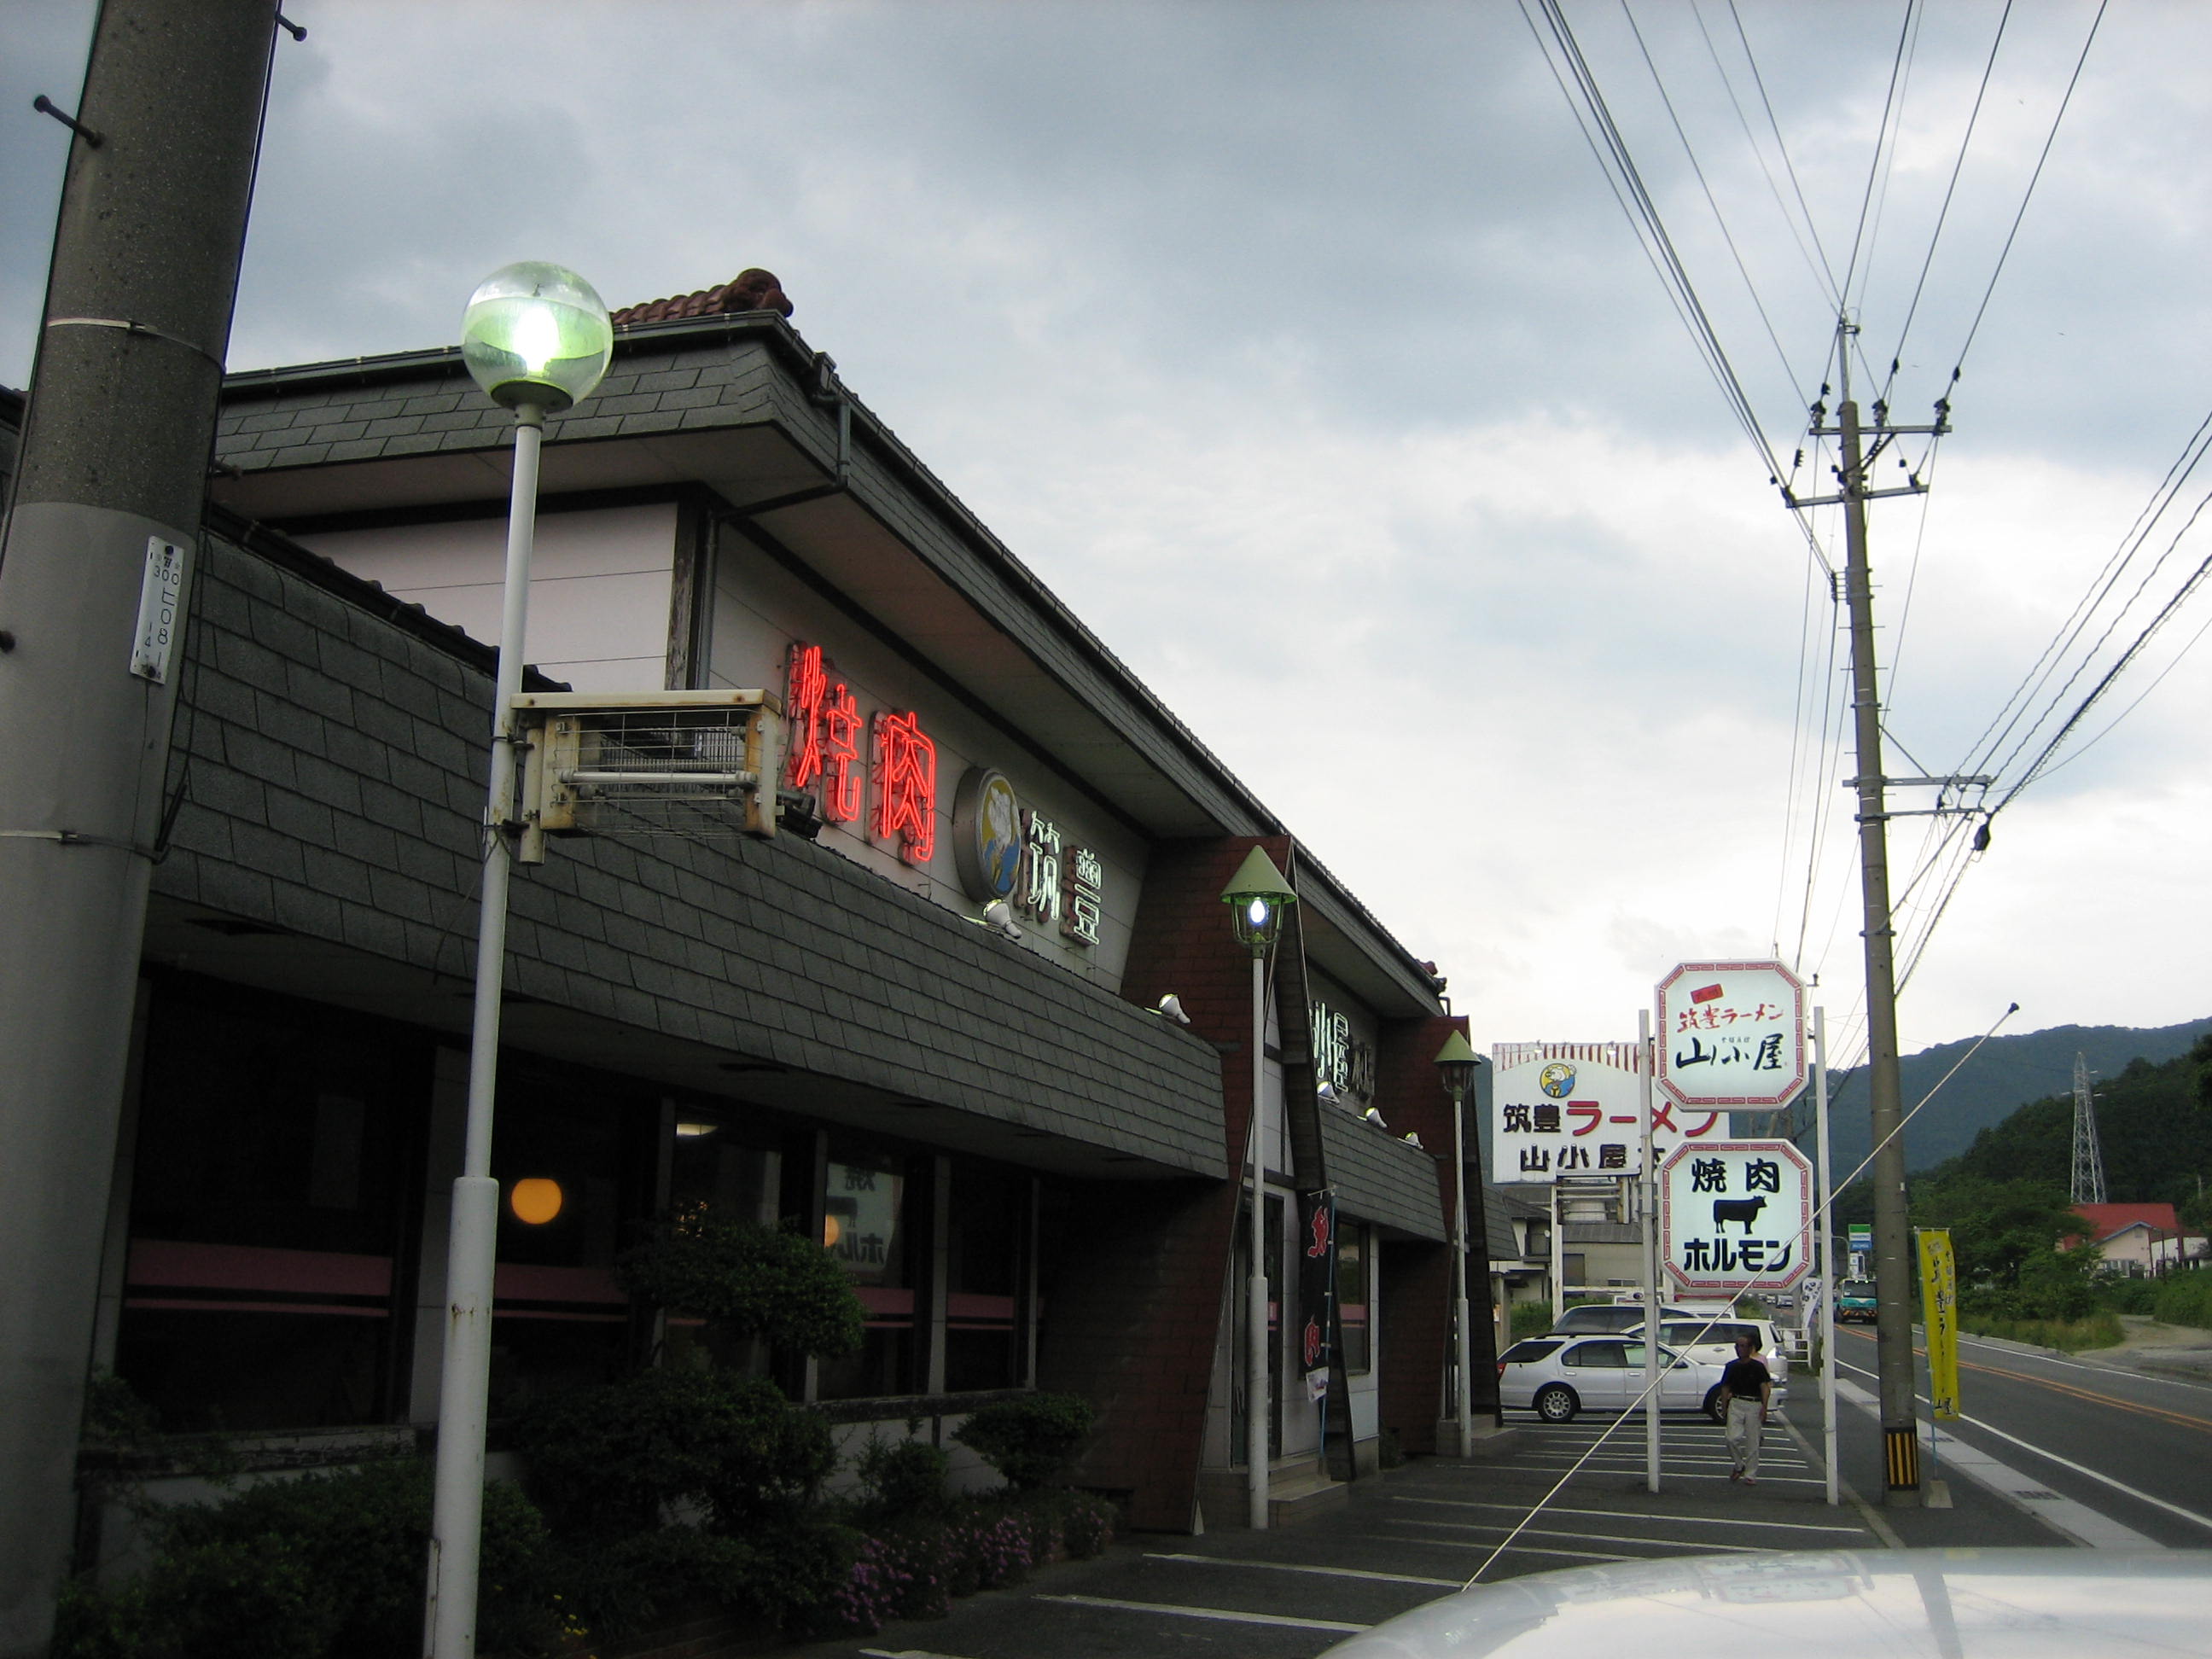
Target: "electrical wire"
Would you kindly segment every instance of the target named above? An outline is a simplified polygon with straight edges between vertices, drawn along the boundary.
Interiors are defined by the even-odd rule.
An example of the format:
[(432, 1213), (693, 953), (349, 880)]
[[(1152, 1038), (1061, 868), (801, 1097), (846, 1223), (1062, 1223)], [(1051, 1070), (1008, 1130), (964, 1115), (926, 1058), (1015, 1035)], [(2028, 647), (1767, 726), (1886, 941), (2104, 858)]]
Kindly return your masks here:
[[(1843, 294), (1835, 278), (1832, 265), (1820, 239), (1817, 228), (1783, 137), (1753, 51), (1734, 0), (1728, 0), (1729, 10), (1776, 145), (1802, 215), (1817, 259), (1817, 275), (1824, 281), (1832, 311), (1842, 309)], [(1785, 222), (1790, 217), (1784, 209)], [(1700, 15), (1700, 29), (1704, 27)]]
[(1907, 50), (1917, 9), (1917, 0), (1906, 0), (1875, 148), (1860, 206), (1858, 220), (1841, 290), (1848, 305), (1863, 252), (1868, 252), (1869, 228), (1877, 187), (1891, 149), (1891, 124), (1899, 101)]
[(2007, 0), (2000, 17), (1923, 260), (1883, 386), (1882, 401), (1886, 402), (1899, 369), (1904, 349), (1917, 311), (1991, 79), (1997, 55), (2011, 12), (2013, 0)]

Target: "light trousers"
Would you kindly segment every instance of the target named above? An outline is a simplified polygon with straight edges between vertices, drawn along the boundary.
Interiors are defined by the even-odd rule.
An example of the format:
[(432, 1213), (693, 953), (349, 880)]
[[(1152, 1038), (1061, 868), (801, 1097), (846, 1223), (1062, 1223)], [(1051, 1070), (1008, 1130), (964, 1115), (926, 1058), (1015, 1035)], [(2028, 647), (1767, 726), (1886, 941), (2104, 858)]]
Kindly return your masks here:
[(1735, 1465), (1747, 1478), (1755, 1479), (1758, 1472), (1761, 1437), (1763, 1431), (1761, 1402), (1756, 1398), (1735, 1397), (1730, 1401), (1723, 1431)]

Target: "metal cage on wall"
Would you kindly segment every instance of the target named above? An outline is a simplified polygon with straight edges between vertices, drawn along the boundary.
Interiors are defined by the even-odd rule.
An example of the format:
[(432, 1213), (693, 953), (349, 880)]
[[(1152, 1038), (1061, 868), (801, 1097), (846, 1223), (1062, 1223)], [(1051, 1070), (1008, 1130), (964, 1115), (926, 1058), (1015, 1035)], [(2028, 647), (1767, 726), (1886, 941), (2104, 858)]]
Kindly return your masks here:
[(515, 698), (516, 720), (526, 744), (516, 817), (524, 826), (523, 859), (542, 859), (545, 836), (589, 835), (621, 838), (672, 836), (711, 839), (774, 835), (781, 742), (781, 702), (766, 690), (714, 690), (629, 694), (531, 693)]

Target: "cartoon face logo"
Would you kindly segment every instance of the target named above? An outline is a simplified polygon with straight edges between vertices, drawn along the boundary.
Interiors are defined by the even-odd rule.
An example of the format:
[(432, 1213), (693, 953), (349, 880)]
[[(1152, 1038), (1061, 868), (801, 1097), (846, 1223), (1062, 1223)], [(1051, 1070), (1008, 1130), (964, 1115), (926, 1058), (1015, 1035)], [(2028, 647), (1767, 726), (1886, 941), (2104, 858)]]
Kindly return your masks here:
[(1563, 1062), (1554, 1062), (1545, 1066), (1539, 1075), (1539, 1087), (1545, 1095), (1554, 1099), (1565, 1097), (1574, 1088), (1577, 1074), (1574, 1066)]

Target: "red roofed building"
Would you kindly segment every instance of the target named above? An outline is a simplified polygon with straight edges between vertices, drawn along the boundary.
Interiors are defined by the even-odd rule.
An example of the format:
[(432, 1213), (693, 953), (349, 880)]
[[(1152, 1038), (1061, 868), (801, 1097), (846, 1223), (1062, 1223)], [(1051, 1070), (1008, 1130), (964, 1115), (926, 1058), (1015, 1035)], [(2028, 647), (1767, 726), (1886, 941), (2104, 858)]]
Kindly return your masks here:
[(2105, 1267), (2129, 1277), (2158, 1276), (2181, 1261), (2202, 1258), (2207, 1251), (2204, 1238), (2185, 1233), (2172, 1203), (2108, 1203), (2075, 1205), (2071, 1208), (2089, 1224), (2087, 1234), (2068, 1241), (2069, 1248), (2083, 1237), (2099, 1248)]

